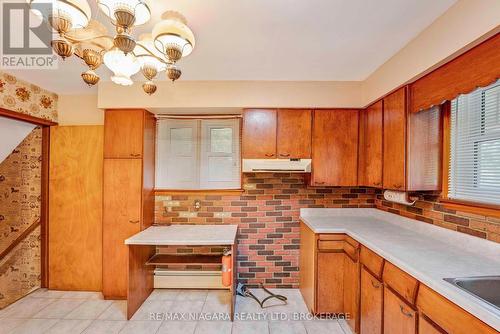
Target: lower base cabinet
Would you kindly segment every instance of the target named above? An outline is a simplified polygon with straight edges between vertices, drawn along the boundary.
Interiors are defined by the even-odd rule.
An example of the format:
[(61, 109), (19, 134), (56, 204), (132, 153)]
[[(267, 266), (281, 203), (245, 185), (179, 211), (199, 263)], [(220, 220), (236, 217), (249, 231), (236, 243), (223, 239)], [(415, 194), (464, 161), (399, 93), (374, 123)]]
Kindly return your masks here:
[(360, 267), (359, 260), (356, 253), (356, 257), (352, 257), (346, 253), (344, 255), (344, 278), (343, 297), (344, 311), (347, 323), (348, 323), (353, 333), (359, 333), (359, 311), (360, 283), (359, 279), (360, 271)]
[(383, 326), (384, 330), (384, 334), (415, 334), (417, 326), (417, 312), (411, 308), (399, 297), (388, 288), (384, 288), (384, 305), (383, 309), (384, 317), (384, 321)]
[(383, 284), (368, 271), (364, 267), (361, 270), (361, 287), (360, 310), (360, 332), (363, 334), (382, 334), (382, 329), (383, 295)]
[(419, 318), (418, 334), (443, 334), (447, 333), (442, 330), (437, 328), (437, 326), (433, 324), (429, 321), (424, 316), (420, 315)]
[(317, 255), (317, 293), (316, 297), (317, 303), (316, 313), (343, 313), (344, 311), (343, 294), (344, 286), (344, 253), (339, 253), (319, 252)]

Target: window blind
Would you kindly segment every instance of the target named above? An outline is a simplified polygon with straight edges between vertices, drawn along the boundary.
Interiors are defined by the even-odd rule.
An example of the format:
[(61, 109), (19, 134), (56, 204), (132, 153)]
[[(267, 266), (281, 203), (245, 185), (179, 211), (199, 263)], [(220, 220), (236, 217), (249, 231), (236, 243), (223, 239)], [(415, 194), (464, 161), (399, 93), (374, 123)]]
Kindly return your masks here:
[(500, 204), (500, 80), (490, 86), (478, 89), (468, 94), (461, 95), (451, 102), (451, 138), (448, 189), (448, 198), (488, 204)]

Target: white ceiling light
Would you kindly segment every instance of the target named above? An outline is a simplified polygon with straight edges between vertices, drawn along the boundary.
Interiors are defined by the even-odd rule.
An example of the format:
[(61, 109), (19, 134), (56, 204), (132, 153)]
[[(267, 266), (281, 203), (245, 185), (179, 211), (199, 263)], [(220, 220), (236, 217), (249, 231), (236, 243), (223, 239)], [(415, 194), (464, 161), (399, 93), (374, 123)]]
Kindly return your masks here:
[(162, 15), (162, 21), (158, 22), (154, 27), (152, 33), (155, 46), (159, 51), (167, 55), (168, 60), (172, 63), (176, 62), (181, 58), (190, 54), (195, 46), (195, 38), (193, 33), (187, 25), (187, 21), (180, 13), (169, 11)]
[(150, 20), (151, 14), (150, 7), (146, 0), (98, 0), (98, 4), (100, 9), (109, 17), (116, 23), (120, 24), (120, 16), (124, 13), (129, 13), (133, 17), (133, 21), (131, 25), (141, 25), (145, 23)]
[(131, 53), (125, 55), (120, 49), (114, 48), (106, 53), (103, 58), (104, 63), (114, 74), (111, 78), (112, 82), (122, 85), (132, 85), (133, 83), (131, 76), (137, 73), (140, 69), (140, 64), (135, 56)]
[[(33, 10), (40, 12), (47, 21), (50, 22), (53, 28), (60, 33), (64, 33), (72, 29), (85, 28), (89, 22), (91, 17), (91, 10), (87, 0), (27, 0)], [(45, 5), (51, 5), (51, 9)], [(48, 9), (44, 12), (44, 7)]]

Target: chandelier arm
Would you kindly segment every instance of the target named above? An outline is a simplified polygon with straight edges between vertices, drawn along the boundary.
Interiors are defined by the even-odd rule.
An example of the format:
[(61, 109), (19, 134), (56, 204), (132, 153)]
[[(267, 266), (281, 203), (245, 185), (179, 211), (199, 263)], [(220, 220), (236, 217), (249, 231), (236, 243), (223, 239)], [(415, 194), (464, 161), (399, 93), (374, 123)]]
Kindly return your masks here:
[(149, 49), (142, 45), (138, 43), (136, 46), (139, 46), (149, 54), (147, 55), (137, 55), (133, 54), (137, 57), (142, 57), (151, 56), (158, 60), (164, 64), (168, 65), (168, 63), (163, 59), (157, 56), (149, 50)]
[(99, 35), (81, 39), (74, 38), (69, 36), (65, 35), (65, 38), (74, 43), (90, 42), (94, 39), (102, 38), (106, 38), (112, 40), (114, 38), (108, 35)]

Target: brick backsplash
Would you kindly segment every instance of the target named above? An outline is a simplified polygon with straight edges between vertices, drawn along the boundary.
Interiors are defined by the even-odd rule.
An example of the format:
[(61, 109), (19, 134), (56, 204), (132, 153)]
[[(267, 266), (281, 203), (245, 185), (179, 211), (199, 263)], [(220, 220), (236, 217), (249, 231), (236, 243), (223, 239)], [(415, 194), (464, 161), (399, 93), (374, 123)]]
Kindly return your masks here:
[(413, 207), (389, 202), (384, 200), (382, 194), (376, 194), (375, 204), (377, 208), (386, 211), (431, 224), (456, 231), (496, 242), (500, 242), (500, 218), (491, 217), (470, 213), (447, 209), (438, 200), (439, 194), (430, 194), (422, 193), (418, 194), (420, 198)]
[[(254, 174), (243, 174), (243, 185), (245, 189), (241, 194), (229, 195), (219, 195), (207, 193), (184, 195), (170, 195), (166, 193), (156, 196), (155, 211), (155, 224), (239, 224), (238, 249), (238, 280), (255, 287), (262, 282), (268, 287), (298, 288), (298, 279), (299, 234), (299, 209), (307, 207), (329, 208), (356, 207), (374, 207), (376, 189), (365, 188), (327, 187), (308, 187), (306, 174), (271, 173)], [(190, 249), (185, 247), (161, 248), (161, 252), (220, 252), (221, 248), (209, 249)], [(201, 200), (201, 209), (196, 212), (193, 205), (195, 200)]]

